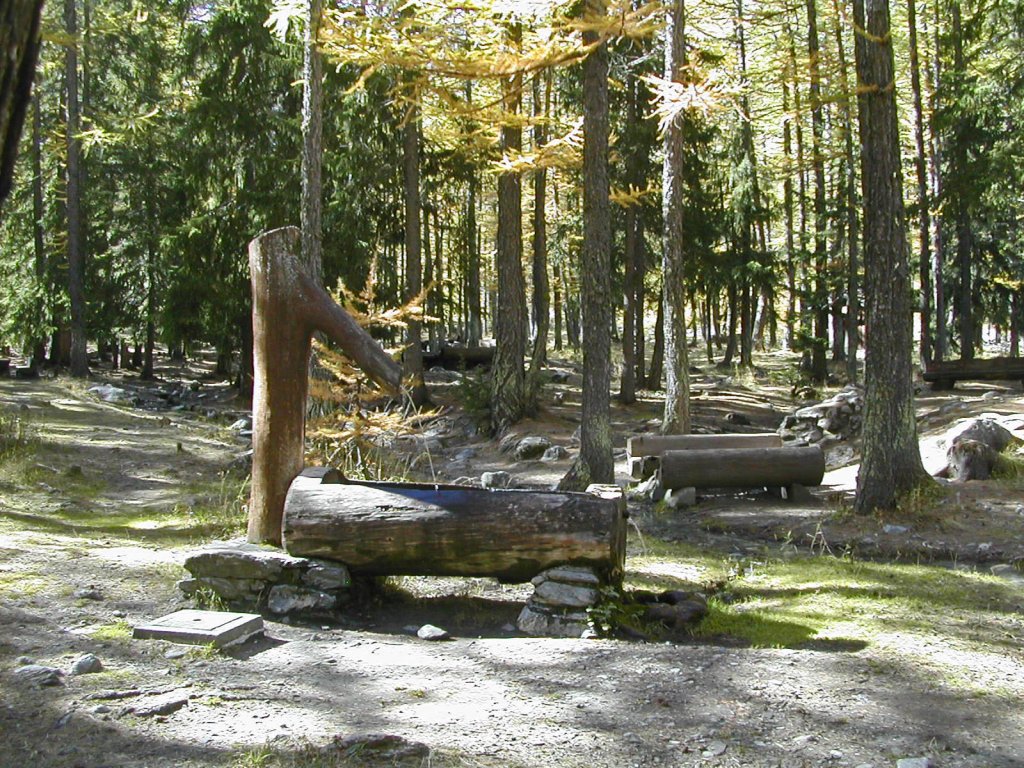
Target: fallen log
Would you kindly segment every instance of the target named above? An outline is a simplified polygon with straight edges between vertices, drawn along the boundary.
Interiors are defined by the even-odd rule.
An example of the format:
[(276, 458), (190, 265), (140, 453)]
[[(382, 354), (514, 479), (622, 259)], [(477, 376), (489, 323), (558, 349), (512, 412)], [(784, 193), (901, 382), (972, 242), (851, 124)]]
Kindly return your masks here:
[(459, 370), (492, 365), (496, 348), (479, 346), (469, 347), (457, 345), (443, 344), (438, 351), (424, 351), (423, 356), (425, 367), (439, 366), (449, 370)]
[(819, 485), (824, 476), (825, 466), (824, 454), (819, 446), (802, 447), (703, 449), (664, 452), (661, 461), (661, 483), (664, 488), (740, 488), (810, 486)]
[(620, 583), (624, 569), (626, 530), (625, 504), (619, 488), (593, 485), (587, 493), (499, 490), (450, 485), (358, 482), (345, 480), (334, 470), (308, 469), (292, 482), (285, 504), (283, 535), (285, 551), (295, 556), (323, 558), (341, 562), (355, 575), (491, 576), (505, 582), (523, 582), (556, 565), (590, 566), (609, 583)]
[(675, 435), (641, 435), (627, 439), (627, 453), (630, 457), (659, 456), (668, 451), (677, 450), (708, 449), (759, 448), (782, 447), (782, 439), (775, 433), (763, 434), (697, 434)]

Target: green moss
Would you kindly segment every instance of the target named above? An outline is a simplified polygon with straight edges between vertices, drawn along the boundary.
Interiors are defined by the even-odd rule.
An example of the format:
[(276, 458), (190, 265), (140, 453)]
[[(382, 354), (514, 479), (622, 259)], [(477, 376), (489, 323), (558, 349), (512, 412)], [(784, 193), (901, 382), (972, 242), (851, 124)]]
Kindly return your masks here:
[(117, 621), (94, 628), (89, 634), (94, 639), (98, 641), (104, 641), (125, 642), (132, 637), (133, 628), (127, 621), (120, 619)]

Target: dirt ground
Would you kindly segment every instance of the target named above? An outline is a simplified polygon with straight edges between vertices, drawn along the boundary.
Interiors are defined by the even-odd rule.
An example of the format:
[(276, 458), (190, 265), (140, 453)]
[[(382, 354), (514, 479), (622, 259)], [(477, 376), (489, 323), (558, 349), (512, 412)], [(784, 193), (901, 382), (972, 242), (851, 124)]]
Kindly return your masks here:
[[(390, 733), (429, 745), (431, 766), (894, 766), (899, 758), (929, 756), (935, 766), (1024, 767), (1024, 622), (1009, 637), (994, 637), (988, 654), (971, 659), (955, 641), (922, 648), (914, 632), (902, 629), (906, 655), (865, 642), (816, 644), (784, 649), (747, 648), (730, 642), (535, 639), (521, 636), (511, 627), (529, 589), (474, 580), (435, 580), (416, 584), (418, 599), (384, 596), (329, 626), (295, 626), (268, 620), (266, 637), (225, 654), (129, 638), (130, 626), (189, 605), (175, 589), (185, 554), (198, 543), (217, 536), (224, 521), (209, 509), (241, 503), (239, 474), (230, 470), (247, 441), (228, 425), (245, 410), (222, 383), (204, 376), (204, 370), (166, 370), (162, 390), (173, 389), (197, 410), (174, 410), (167, 400), (147, 394), (148, 408), (108, 403), (67, 380), (0, 381), (0, 404), (29, 422), (38, 442), (30, 455), (9, 461), (0, 482), (0, 768), (238, 766), (268, 765), (264, 745), (285, 749), (299, 741), (322, 743), (337, 735)], [(726, 556), (754, 552), (811, 552), (983, 568), (1024, 559), (1024, 500), (1018, 486), (993, 481), (965, 484), (943, 502), (947, 508), (893, 521), (836, 514), (851, 491), (856, 466), (834, 468), (811, 501), (794, 505), (755, 495), (709, 497), (692, 509), (667, 515), (648, 505), (632, 502), (631, 553), (643, 550), (643, 536), (691, 543)], [(520, 485), (550, 486), (569, 462), (513, 462), (491, 442), (450, 428), (458, 419), (456, 385), (437, 382), (434, 391), (449, 410), (404, 446), (411, 456), (430, 450), (430, 475), (445, 480), (506, 469)], [(754, 430), (772, 430), (794, 405), (786, 385), (737, 380), (711, 372), (694, 378), (697, 423), (725, 427), (728, 413), (743, 413)], [(987, 412), (1024, 415), (1024, 394), (1017, 388), (967, 385), (951, 393), (922, 393), (918, 407), (926, 464), (940, 459), (939, 435), (960, 417)], [(545, 390), (545, 408), (520, 433), (545, 435), (571, 450), (578, 419), (578, 375), (565, 363), (569, 381)], [(17, 680), (13, 671), (28, 661), (68, 670), (82, 653), (96, 654), (105, 668), (99, 674), (66, 675), (60, 685), (38, 688)], [(651, 425), (660, 404), (649, 395), (638, 405), (613, 409), (617, 445)], [(937, 657), (1000, 693), (971, 694), (913, 659)], [(426, 621), (451, 630), (454, 640), (427, 644), (408, 632)], [(662, 564), (691, 586), (684, 562)], [(130, 378), (106, 377), (115, 386), (137, 385)], [(626, 482), (622, 452), (616, 468)]]

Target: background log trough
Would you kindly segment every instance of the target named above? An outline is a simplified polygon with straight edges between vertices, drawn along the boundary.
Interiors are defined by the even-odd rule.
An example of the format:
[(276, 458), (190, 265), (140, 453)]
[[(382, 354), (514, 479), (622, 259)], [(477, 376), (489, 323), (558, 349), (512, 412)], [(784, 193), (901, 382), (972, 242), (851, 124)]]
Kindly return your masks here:
[(667, 451), (702, 449), (764, 448), (781, 447), (783, 443), (780, 437), (775, 433), (764, 434), (698, 434), (676, 435), (641, 435), (627, 439), (627, 456), (632, 477), (637, 480), (644, 480), (650, 477), (657, 471), (662, 455)]
[(344, 563), (354, 575), (490, 576), (505, 582), (527, 582), (549, 568), (566, 565), (592, 568), (604, 583), (620, 584), (624, 569), (626, 534), (625, 503), (620, 491), (597, 486), (587, 493), (498, 490), (449, 485), (347, 481), (335, 470), (307, 469), (291, 484), (285, 505), (283, 535), (285, 550), (295, 556), (323, 558)]
[(825, 470), (824, 454), (819, 446), (804, 447), (699, 449), (695, 450), (667, 451), (662, 456), (660, 472), (662, 487), (671, 489), (688, 488), (778, 488), (791, 489), (786, 498), (792, 498), (793, 486), (815, 486), (821, 483)]

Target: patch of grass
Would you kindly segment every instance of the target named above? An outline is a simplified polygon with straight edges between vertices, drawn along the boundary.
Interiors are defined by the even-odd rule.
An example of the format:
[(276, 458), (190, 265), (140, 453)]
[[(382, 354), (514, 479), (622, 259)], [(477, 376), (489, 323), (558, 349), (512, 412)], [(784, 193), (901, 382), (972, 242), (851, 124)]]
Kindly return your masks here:
[(99, 641), (126, 642), (132, 638), (133, 627), (125, 619), (118, 619), (118, 620), (95, 628), (90, 634), (93, 639)]
[(992, 476), (996, 479), (1010, 481), (1019, 481), (1024, 479), (1024, 447), (1018, 445), (1015, 450), (1005, 452), (998, 455), (993, 470)]
[(737, 639), (748, 645), (758, 648), (792, 648), (805, 644), (817, 634), (815, 629), (806, 625), (773, 617), (773, 611), (768, 608), (756, 608), (754, 603), (734, 605), (712, 598), (708, 604), (708, 613), (692, 633), (695, 638), (722, 638)]
[(24, 571), (0, 571), (0, 596), (5, 600), (13, 600), (27, 598), (49, 593), (55, 593), (59, 591), (59, 584), (55, 578), (35, 571), (28, 570)]
[(4, 408), (0, 413), (0, 463), (5, 463), (14, 458), (31, 454), (37, 446), (39, 441), (35, 430), (31, 425), (26, 417), (21, 414)]
[(946, 486), (928, 479), (902, 495), (898, 498), (894, 515), (898, 520), (935, 521), (940, 519), (946, 515), (939, 507), (941, 503), (950, 495)]
[(300, 740), (288, 747), (274, 746), (262, 746), (249, 748), (238, 754), (231, 764), (231, 768), (525, 768), (522, 764), (505, 759), (471, 756), (460, 750), (448, 749), (435, 749), (425, 758), (410, 757), (397, 759), (375, 754), (374, 750), (355, 749), (343, 751), (327, 746), (322, 747)]

